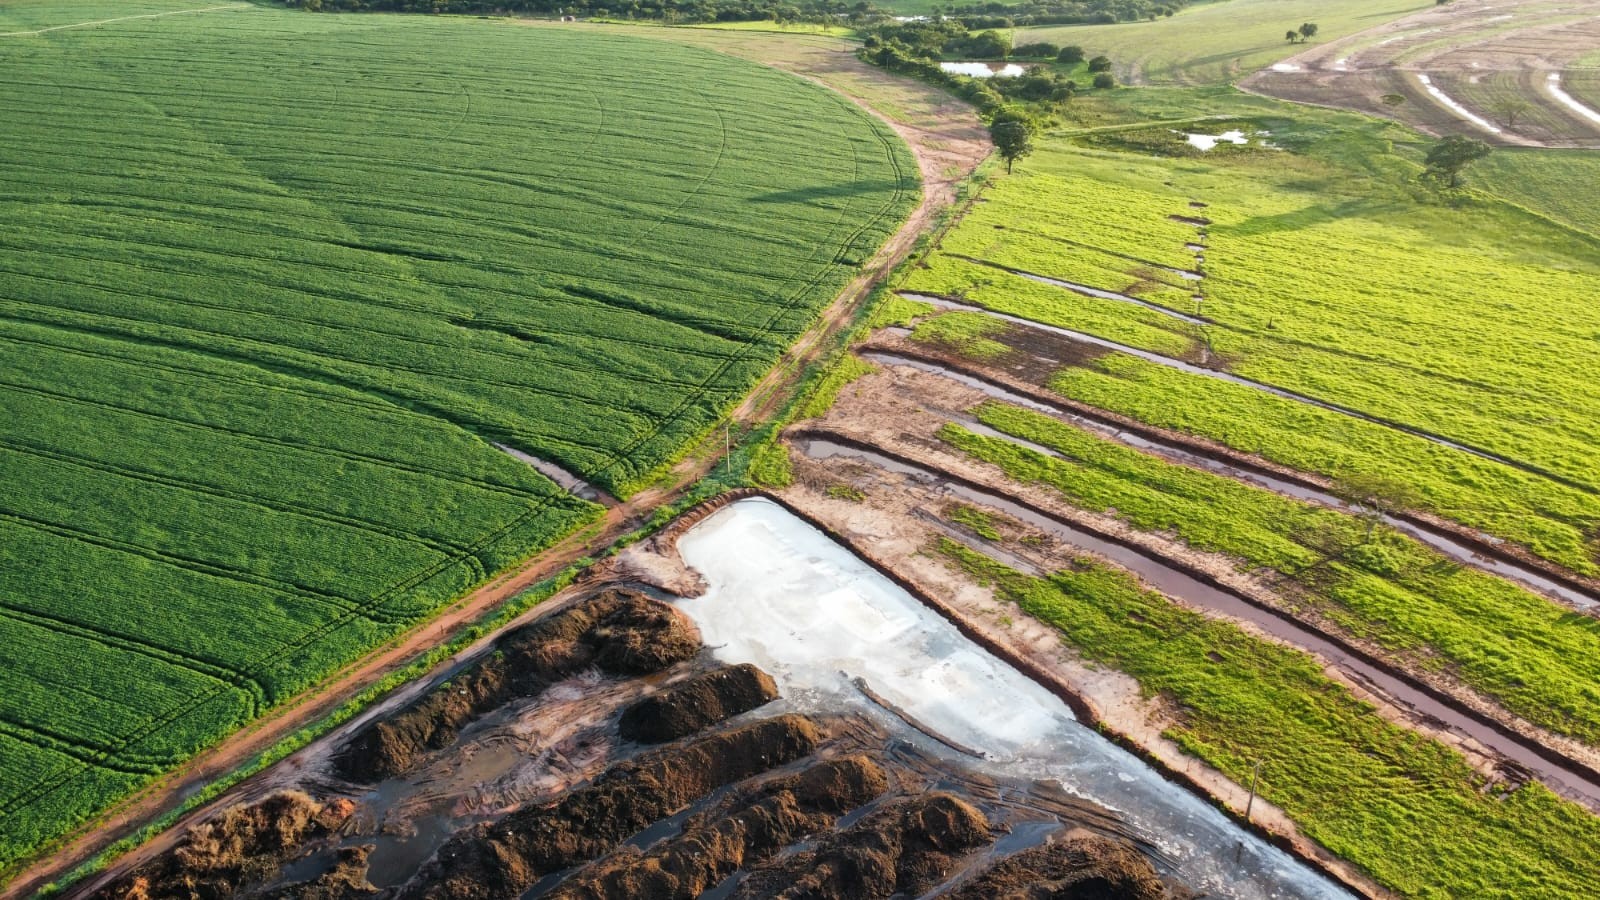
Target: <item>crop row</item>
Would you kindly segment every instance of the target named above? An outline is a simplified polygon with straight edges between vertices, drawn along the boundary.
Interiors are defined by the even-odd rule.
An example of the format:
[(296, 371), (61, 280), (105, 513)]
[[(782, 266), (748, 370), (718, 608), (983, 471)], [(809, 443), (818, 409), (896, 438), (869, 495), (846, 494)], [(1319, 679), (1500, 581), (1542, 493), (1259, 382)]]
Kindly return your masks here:
[(1498, 578), (1455, 565), (1407, 536), (1382, 528), (1371, 529), (1354, 515), (1291, 499), (1215, 474), (1167, 462), (1025, 409), (990, 403), (976, 410), (983, 424), (1060, 452), (1060, 457), (1048, 456), (1006, 440), (978, 435), (956, 425), (946, 426), (941, 437), (966, 453), (999, 466), (1013, 479), (1050, 486), (1074, 504), (1096, 512), (1111, 512), (1137, 529), (1174, 535), (1193, 548), (1237, 559), (1241, 571), (1272, 571), (1288, 578), (1296, 597), (1355, 635), (1375, 642), (1420, 670), (1445, 666), (1459, 678), (1527, 720), (1594, 745), (1600, 739), (1600, 640), (1587, 618)]
[(1538, 896), (1575, 899), (1589, 896), (1600, 873), (1600, 820), (1534, 782), (1509, 791), (1477, 772), (1455, 751), (1389, 722), (1326, 675), (1318, 663), (1301, 652), (1268, 642), (1226, 622), (1208, 619), (1138, 585), (1129, 575), (1086, 559), (1046, 577), (1028, 577), (947, 538), (936, 548), (954, 565), (995, 586), (1000, 596), (1060, 631), (1066, 643), (1091, 662), (1132, 675), (1145, 697), (1162, 697), (1170, 716), (1165, 732), (1184, 749), (1239, 783), (1255, 783), (1262, 798), (1283, 810), (1306, 834), (1403, 896), (1438, 897)]
[(450, 599), (599, 514), (490, 442), (547, 459), (622, 494), (640, 487), (737, 402), (890, 232), (913, 201), (915, 168), (892, 132), (843, 99), (784, 75), (708, 52), (613, 36), (426, 17), (313, 16), (259, 5), (229, 13), (131, 21), (8, 43), (1, 65), (0, 212), (0, 627), (8, 638), (0, 652), (0, 866), (422, 619)]

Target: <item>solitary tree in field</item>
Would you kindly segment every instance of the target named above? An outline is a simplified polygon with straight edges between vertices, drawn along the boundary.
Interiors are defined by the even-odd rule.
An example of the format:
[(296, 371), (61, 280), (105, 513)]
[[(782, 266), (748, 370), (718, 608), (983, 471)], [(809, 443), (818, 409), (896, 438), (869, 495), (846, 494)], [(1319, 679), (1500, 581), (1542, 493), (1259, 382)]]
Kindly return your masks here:
[(1100, 55), (1091, 59), (1088, 64), (1088, 69), (1091, 73), (1108, 72), (1112, 67), (1112, 62), (1108, 56)]
[(1525, 100), (1514, 95), (1500, 98), (1491, 104), (1490, 109), (1503, 119), (1507, 128), (1514, 128), (1517, 116), (1528, 110), (1531, 105)]
[(1308, 40), (1316, 35), (1319, 27), (1314, 23), (1304, 23), (1299, 27), (1298, 32), (1303, 40)]
[(990, 126), (991, 138), (1001, 157), (1006, 161), (1008, 175), (1012, 170), (1013, 162), (1032, 153), (1034, 148), (1032, 139), (1036, 126), (1032, 118), (1024, 111), (1015, 107), (1004, 107), (995, 114)]
[(1425, 174), (1447, 183), (1452, 188), (1460, 186), (1460, 174), (1469, 164), (1490, 154), (1491, 148), (1481, 140), (1461, 135), (1452, 135), (1444, 138), (1432, 147), (1425, 157)]
[(1286, 40), (1290, 43), (1295, 43), (1299, 38), (1299, 33), (1296, 31), (1291, 29), (1286, 32)]

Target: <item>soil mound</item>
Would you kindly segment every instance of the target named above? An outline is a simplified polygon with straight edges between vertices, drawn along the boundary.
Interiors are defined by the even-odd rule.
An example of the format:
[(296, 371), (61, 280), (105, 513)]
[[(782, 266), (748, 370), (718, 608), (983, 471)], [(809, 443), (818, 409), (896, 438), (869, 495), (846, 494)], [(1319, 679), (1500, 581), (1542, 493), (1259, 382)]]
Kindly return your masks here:
[(629, 846), (581, 872), (547, 895), (550, 900), (678, 900), (696, 897), (741, 868), (759, 862), (814, 833), (830, 829), (838, 815), (863, 804), (888, 790), (888, 776), (877, 764), (861, 755), (817, 764), (799, 774), (778, 778), (742, 792), (687, 822), (678, 837), (662, 842), (645, 853)]
[(233, 897), (240, 887), (276, 873), (284, 862), (295, 855), (305, 841), (333, 831), (354, 809), (348, 804), (320, 804), (301, 791), (277, 793), (256, 803), (231, 807), (212, 820), (193, 826), (175, 848), (89, 895), (96, 900), (201, 900)]
[(948, 895), (953, 900), (1172, 900), (1192, 896), (1186, 891), (1175, 891), (1157, 875), (1150, 862), (1128, 843), (1078, 832), (1058, 842), (1025, 850), (999, 862)]
[(989, 842), (989, 823), (980, 811), (951, 794), (937, 792), (893, 803), (849, 828), (824, 838), (816, 849), (787, 856), (753, 873), (732, 895), (736, 898), (783, 898), (815, 900), (860, 900), (889, 897), (898, 893), (919, 895), (948, 877), (965, 851)]
[(517, 897), (542, 876), (594, 859), (647, 826), (676, 813), (713, 790), (803, 758), (815, 750), (821, 738), (815, 726), (802, 716), (786, 715), (654, 750), (609, 768), (586, 787), (570, 793), (553, 805), (518, 811), (499, 820), (470, 828), (452, 838), (400, 894), (404, 897), (438, 900), (485, 900)]
[(371, 783), (404, 774), (416, 766), (423, 755), (449, 745), (468, 722), (512, 700), (537, 695), (550, 685), (595, 665), (611, 675), (634, 676), (659, 671), (696, 655), (701, 647), (698, 632), (689, 620), (671, 607), (634, 592), (612, 590), (507, 634), (495, 643), (495, 651), (437, 689), (384, 720), (370, 724), (355, 735), (334, 760), (338, 775), (357, 783)]
[(777, 688), (771, 677), (751, 664), (739, 664), (702, 673), (657, 695), (645, 698), (626, 709), (619, 722), (622, 738), (648, 744), (661, 743), (685, 737), (731, 717), (757, 708), (778, 698)]
[(375, 846), (369, 844), (342, 848), (338, 852), (338, 860), (332, 869), (310, 882), (289, 885), (263, 896), (274, 900), (342, 900), (376, 894), (379, 890), (367, 880), (368, 859)]

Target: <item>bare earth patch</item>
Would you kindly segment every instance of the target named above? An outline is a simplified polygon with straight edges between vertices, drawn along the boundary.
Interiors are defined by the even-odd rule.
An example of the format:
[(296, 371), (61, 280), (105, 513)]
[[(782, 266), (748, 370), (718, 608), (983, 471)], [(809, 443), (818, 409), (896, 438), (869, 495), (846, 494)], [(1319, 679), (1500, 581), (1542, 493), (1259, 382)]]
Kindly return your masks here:
[(1316, 45), (1291, 58), (1247, 77), (1240, 85), (1247, 90), (1287, 100), (1348, 109), (1394, 118), (1434, 135), (1464, 133), (1504, 145), (1600, 148), (1600, 115), (1580, 97), (1564, 98), (1563, 78), (1600, 44), (1600, 8), (1558, 0), (1456, 0), (1333, 42)]

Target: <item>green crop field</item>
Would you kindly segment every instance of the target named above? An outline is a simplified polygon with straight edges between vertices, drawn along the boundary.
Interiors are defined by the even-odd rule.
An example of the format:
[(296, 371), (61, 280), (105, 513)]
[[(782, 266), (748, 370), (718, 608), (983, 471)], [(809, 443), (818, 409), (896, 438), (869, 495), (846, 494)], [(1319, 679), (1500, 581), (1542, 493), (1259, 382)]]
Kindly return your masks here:
[(1292, 499), (1221, 476), (1164, 461), (1035, 412), (991, 402), (975, 410), (982, 424), (1059, 452), (1056, 458), (1000, 438), (978, 435), (958, 425), (946, 425), (940, 437), (970, 456), (994, 464), (1018, 482), (1048, 486), (1073, 504), (1099, 513), (1110, 512), (1139, 530), (1173, 535), (1193, 548), (1233, 558), (1239, 570), (1283, 575), (1285, 593), (1352, 635), (1373, 641), (1417, 671), (1443, 668), (1528, 721), (1600, 746), (1600, 639), (1592, 620), (1503, 580), (1457, 565), (1408, 537), (1383, 527), (1366, 534), (1366, 524), (1351, 514)]
[[(2, 37), (0, 41), (0, 493), (0, 865), (14, 860), (504, 568), (599, 514), (490, 442), (544, 458), (622, 495), (648, 484), (745, 393), (902, 220), (917, 195), (913, 160), (891, 131), (846, 100), (794, 77), (703, 50), (609, 34), (461, 19), (311, 15), (258, 5)], [(0, 32), (177, 9), (174, 3), (0, 3)]]
[(1324, 43), (1433, 6), (1431, 0), (1223, 0), (1192, 5), (1169, 18), (1148, 22), (1082, 26), (1048, 26), (1018, 30), (1016, 43), (1039, 41), (1081, 46), (1091, 55), (1106, 54), (1117, 63), (1119, 76), (1126, 82), (1161, 84), (1212, 84), (1232, 81), (1300, 51), (1305, 45), (1287, 43), (1284, 33), (1310, 21), (1320, 26), (1313, 43)]
[(1208, 619), (1139, 586), (1132, 577), (1084, 558), (1071, 568), (1040, 578), (1026, 576), (954, 541), (942, 538), (936, 549), (953, 565), (994, 586), (998, 595), (1054, 628), (1088, 661), (1128, 673), (1147, 698), (1160, 698), (1173, 716), (1166, 735), (1240, 784), (1251, 783), (1253, 765), (1261, 761), (1259, 795), (1283, 809), (1310, 836), (1402, 896), (1437, 898), (1508, 897), (1588, 898), (1600, 873), (1600, 820), (1534, 782), (1506, 794), (1473, 768), (1454, 750), (1386, 721), (1302, 653), (1263, 640), (1227, 622)]
[[(1581, 230), (1583, 197), (1599, 198), (1593, 185), (1570, 181), (1560, 200), (1555, 183), (1527, 181), (1511, 202), (1483, 192), (1445, 201), (1417, 181), (1415, 134), (1358, 116), (1272, 105), (1251, 97), (1242, 106), (1282, 149), (1247, 148), (1169, 157), (1172, 126), (1049, 136), (1013, 177), (999, 180), (904, 289), (947, 296), (1172, 356), (1219, 364), (1234, 373), (1486, 450), (1515, 464), (1477, 457), (1385, 426), (1116, 354), (1057, 375), (1051, 387), (1078, 399), (1205, 436), (1307, 470), (1336, 475), (1379, 473), (1411, 482), (1431, 510), (1519, 543), (1578, 572), (1597, 572), (1595, 538), (1600, 521), (1600, 393), (1588, 373), (1600, 365), (1600, 312), (1590, 300), (1600, 269), (1600, 240)], [(996, 265), (1121, 292), (1211, 321), (1202, 327), (1136, 304), (1099, 299), (1023, 278)], [(1518, 180), (1515, 170), (1549, 158), (1531, 156), (1485, 172), (1483, 184)], [(1193, 241), (1204, 241), (1204, 282), (1187, 281), (1170, 269), (1195, 268)], [(1214, 222), (1204, 232), (1169, 216), (1203, 216)], [(1169, 106), (1180, 91), (1153, 91)], [(1225, 123), (1205, 122), (1187, 127), (1215, 131)]]

